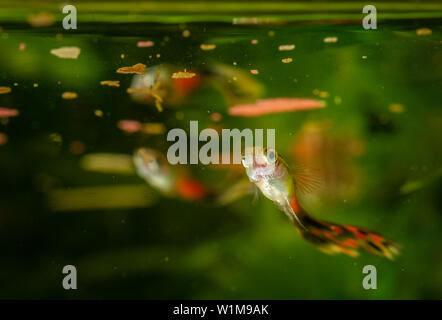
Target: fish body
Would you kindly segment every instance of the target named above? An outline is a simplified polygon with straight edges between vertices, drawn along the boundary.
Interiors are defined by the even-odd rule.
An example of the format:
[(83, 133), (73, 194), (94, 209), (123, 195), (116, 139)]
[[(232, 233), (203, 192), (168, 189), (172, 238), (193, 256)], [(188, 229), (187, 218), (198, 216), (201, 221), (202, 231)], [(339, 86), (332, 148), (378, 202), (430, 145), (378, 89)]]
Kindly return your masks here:
[(146, 73), (134, 75), (130, 87), (127, 91), (135, 102), (146, 104), (155, 104), (160, 112), (163, 108), (163, 104), (169, 107), (181, 107), (189, 97), (201, 88), (207, 85), (214, 88), (220, 92), (229, 107), (239, 103), (244, 103), (254, 101), (263, 95), (263, 86), (247, 73), (237, 68), (222, 64), (215, 63), (205, 67), (187, 72), (181, 72), (181, 74), (192, 74), (192, 77), (173, 77), (177, 70), (181, 70), (178, 66), (166, 64), (162, 64), (150, 67)]
[(341, 225), (324, 221), (313, 217), (306, 212), (300, 205), (296, 196), (297, 182), (285, 161), (273, 149), (259, 148), (256, 147), (250, 150), (246, 150), (246, 154), (242, 158), (242, 162), (250, 181), (254, 183), (264, 195), (266, 197), (274, 202), (278, 208), (284, 212), (299, 230), (304, 239), (315, 245), (319, 249), (328, 254), (334, 254), (343, 253), (353, 257), (358, 256), (360, 249), (364, 249), (372, 253), (391, 259), (398, 254), (398, 246), (380, 235), (376, 233), (360, 228), (347, 225)]
[(252, 192), (249, 182), (243, 179), (238, 181), (226, 181), (230, 184), (228, 188), (224, 185), (217, 189), (210, 188), (194, 178), (183, 168), (170, 165), (164, 155), (158, 151), (150, 148), (137, 148), (133, 155), (133, 161), (137, 174), (147, 182), (151, 187), (167, 197), (177, 197), (189, 201), (214, 201), (216, 204), (224, 206)]
[(161, 154), (155, 150), (146, 148), (140, 148), (134, 151), (133, 159), (136, 170), (139, 176), (141, 177), (150, 185), (155, 189), (166, 195), (171, 195), (175, 193), (176, 175)]

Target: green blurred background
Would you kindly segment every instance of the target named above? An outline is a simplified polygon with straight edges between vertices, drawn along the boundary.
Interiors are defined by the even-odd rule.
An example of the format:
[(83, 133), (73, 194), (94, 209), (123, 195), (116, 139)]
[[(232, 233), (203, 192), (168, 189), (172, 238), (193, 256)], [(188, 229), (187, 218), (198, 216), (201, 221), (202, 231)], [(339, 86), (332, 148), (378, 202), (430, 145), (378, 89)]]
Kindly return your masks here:
[[(12, 93), (0, 95), (0, 107), (20, 110), (20, 116), (0, 121), (0, 130), (8, 139), (0, 148), (0, 298), (60, 299), (125, 298), (148, 299), (186, 298), (197, 299), (442, 299), (442, 215), (441, 181), (442, 129), (441, 91), (442, 71), (441, 28), (442, 6), (437, 2), (378, 2), (378, 30), (366, 31), (361, 25), (363, 3), (254, 2), (216, 3), (189, 2), (177, 4), (73, 1), (78, 11), (78, 30), (65, 31), (61, 25), (61, 6), (55, 1), (0, 1), (0, 86), (12, 87)], [(109, 174), (86, 171), (81, 165), (82, 156), (98, 152), (131, 154), (136, 147), (149, 146), (166, 152), (169, 145), (164, 136), (125, 134), (115, 125), (122, 119), (164, 123), (167, 129), (181, 127), (187, 130), (190, 120), (198, 120), (201, 128), (214, 125), (209, 116), (216, 111), (224, 117), (217, 125), (227, 128), (276, 128), (276, 148), (292, 163), (300, 159), (320, 167), (326, 184), (317, 194), (302, 196), (302, 202), (313, 216), (377, 231), (404, 246), (400, 257), (394, 262), (365, 254), (358, 258), (324, 255), (302, 239), (283, 214), (266, 198), (245, 197), (228, 206), (164, 198), (135, 175)], [(252, 68), (260, 71), (251, 78), (265, 88), (264, 98), (287, 97), (318, 98), (318, 91), (328, 105), (324, 109), (248, 118), (229, 117), (223, 92), (207, 84), (175, 108), (167, 107), (159, 114), (153, 105), (136, 104), (126, 93), (132, 76), (116, 74), (116, 68), (142, 62), (149, 67), (165, 62), (179, 69), (209, 70), (217, 62), (248, 72)], [(53, 207), (48, 199), (54, 190), (76, 190), (87, 187), (109, 187), (97, 201), (125, 199), (135, 205), (103, 209), (65, 210)], [(216, 185), (225, 172), (204, 166), (191, 166), (192, 173), (207, 184)], [(65, 291), (61, 286), (63, 265), (76, 265), (78, 272), (78, 290)], [(378, 290), (362, 289), (362, 268), (369, 263), (377, 267)], [(49, 50), (63, 46), (79, 46), (82, 51), (77, 60), (62, 60), (50, 54)], [(54, 17), (54, 24), (32, 29), (28, 15), (46, 11)], [(120, 80), (120, 88), (100, 87), (100, 80)], [(259, 17), (257, 24), (232, 23), (242, 17)], [(60, 95), (66, 91), (78, 92), (78, 100), (63, 100)], [(143, 198), (123, 188), (128, 185), (142, 188)], [(295, 51), (278, 52), (280, 44), (296, 44)], [(137, 41), (153, 40), (153, 48), (137, 48)], [(217, 44), (214, 51), (201, 51), (201, 43)], [(72, 143), (80, 141), (85, 149), (73, 152)], [(415, 30), (428, 27), (430, 35), (419, 36)], [(337, 43), (324, 43), (324, 37), (338, 37)], [(280, 63), (285, 57), (293, 57), (293, 63)], [(105, 113), (101, 118), (94, 115), (97, 108)], [(183, 30), (190, 31), (190, 37), (183, 37)]]

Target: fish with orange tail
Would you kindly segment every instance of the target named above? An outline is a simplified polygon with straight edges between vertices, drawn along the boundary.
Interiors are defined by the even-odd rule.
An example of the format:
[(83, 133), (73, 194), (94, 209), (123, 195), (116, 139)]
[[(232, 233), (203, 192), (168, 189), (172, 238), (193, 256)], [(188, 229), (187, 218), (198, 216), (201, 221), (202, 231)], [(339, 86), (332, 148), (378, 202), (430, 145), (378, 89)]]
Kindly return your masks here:
[(154, 149), (144, 148), (139, 148), (134, 153), (133, 159), (137, 173), (141, 177), (150, 185), (155, 189), (167, 196), (177, 196), (189, 200), (200, 200), (210, 196), (210, 191), (204, 185), (188, 177), (177, 173), (177, 169), (169, 165), (163, 155)]
[(134, 75), (130, 87), (127, 91), (135, 102), (146, 104), (150, 104), (154, 103), (159, 112), (163, 110), (163, 104), (167, 107), (182, 107), (188, 98), (203, 87), (208, 86), (220, 92), (229, 107), (241, 103), (249, 103), (261, 97), (264, 91), (264, 87), (253, 77), (249, 73), (232, 66), (216, 63), (212, 63), (203, 68), (189, 70), (184, 72), (177, 66), (166, 64), (162, 64), (150, 67), (146, 73)]
[(395, 256), (399, 254), (398, 245), (378, 234), (364, 229), (347, 225), (341, 225), (324, 221), (310, 216), (300, 205), (296, 196), (296, 180), (292, 176), (288, 166), (284, 160), (279, 156), (275, 150), (258, 147), (246, 150), (246, 152), (242, 157), (242, 162), (250, 181), (258, 187), (265, 197), (273, 201), (288, 217), (300, 232), (303, 238), (313, 244), (320, 250), (328, 254), (336, 254), (343, 253), (353, 257), (358, 256), (362, 248), (369, 252), (393, 260)]
[[(139, 148), (134, 151), (133, 160), (137, 174), (141, 177), (153, 188), (162, 194), (167, 197), (177, 197), (189, 201), (206, 201), (213, 202), (218, 205), (224, 206), (229, 204), (248, 194), (253, 192), (251, 183), (245, 179), (236, 181), (226, 180), (225, 183), (220, 183), (220, 188), (210, 188), (193, 177), (185, 170), (169, 164), (165, 156), (158, 151), (150, 148)], [(224, 185), (228, 183), (228, 188)]]

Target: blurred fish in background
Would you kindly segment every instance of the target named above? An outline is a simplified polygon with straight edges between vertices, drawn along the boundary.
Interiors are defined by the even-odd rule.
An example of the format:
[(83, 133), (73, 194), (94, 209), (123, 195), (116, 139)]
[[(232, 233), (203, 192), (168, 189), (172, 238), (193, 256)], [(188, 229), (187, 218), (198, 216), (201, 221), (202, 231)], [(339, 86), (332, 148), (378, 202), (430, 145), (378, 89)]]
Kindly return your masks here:
[(252, 102), (263, 95), (264, 91), (264, 87), (243, 70), (219, 63), (212, 63), (207, 68), (199, 70), (187, 70), (181, 71), (179, 67), (168, 64), (164, 64), (153, 66), (144, 74), (133, 76), (130, 88), (127, 89), (133, 100), (139, 103), (146, 104), (155, 104), (160, 112), (163, 105), (173, 108), (180, 107), (189, 97), (202, 88), (209, 86), (219, 91), (228, 107), (243, 102)]
[(358, 194), (360, 190), (361, 179), (356, 159), (364, 153), (364, 145), (363, 141), (354, 136), (336, 133), (332, 133), (333, 124), (331, 120), (325, 120), (323, 121), (311, 121), (304, 124), (293, 140), (290, 150), (290, 156), (296, 163), (305, 164), (319, 172), (321, 180), (321, 187), (317, 191), (320, 196), (331, 201), (336, 201), (340, 199), (350, 199)]

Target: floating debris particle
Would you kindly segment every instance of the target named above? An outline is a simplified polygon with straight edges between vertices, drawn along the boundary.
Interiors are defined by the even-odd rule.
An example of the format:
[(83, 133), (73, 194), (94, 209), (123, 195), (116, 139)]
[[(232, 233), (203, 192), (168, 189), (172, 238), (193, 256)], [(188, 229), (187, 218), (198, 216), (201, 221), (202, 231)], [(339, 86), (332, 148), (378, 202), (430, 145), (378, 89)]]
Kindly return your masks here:
[(431, 35), (432, 34), (432, 30), (428, 28), (420, 28), (416, 30), (416, 34), (419, 36)]
[(51, 50), (50, 53), (62, 59), (77, 59), (81, 52), (81, 49), (78, 47), (59, 47), (61, 48)]
[(74, 92), (65, 92), (62, 94), (62, 98), (66, 100), (70, 100), (78, 98), (78, 94)]
[(314, 95), (317, 95), (322, 98), (327, 98), (331, 95), (329, 93), (325, 91), (321, 91), (317, 89), (314, 89), (313, 92)]
[(408, 194), (417, 191), (434, 182), (438, 180), (442, 174), (442, 168), (437, 169), (439, 170), (434, 171), (431, 173), (420, 179), (416, 180), (410, 180), (406, 181), (404, 185), (400, 188), (400, 193), (404, 194)]
[(55, 18), (53, 14), (46, 12), (40, 12), (40, 13), (28, 15), (27, 20), (28, 23), (33, 27), (47, 27), (53, 25), (55, 22)]
[[(130, 88), (127, 89), (127, 93), (132, 94), (135, 100), (143, 100), (153, 98), (156, 107), (159, 112), (162, 112), (163, 108), (162, 103), (163, 105), (165, 95), (163, 84), (163, 80), (159, 79), (161, 70), (157, 68), (156, 74), (154, 78), (151, 77), (152, 71), (148, 75), (144, 76), (134, 76), (135, 81)], [(164, 77), (170, 78), (170, 74), (164, 74)], [(150, 83), (145, 83), (145, 79), (150, 79)], [(151, 70), (154, 70), (158, 67), (155, 67)]]
[(103, 117), (104, 114), (102, 110), (98, 109), (97, 108), (94, 112), (95, 116), (99, 117)]
[(251, 73), (255, 75), (259, 74), (259, 71), (257, 69), (254, 69), (250, 70), (250, 74)]
[(119, 129), (128, 133), (135, 133), (141, 130), (142, 126), (142, 125), (139, 121), (133, 120), (120, 120), (119, 122), (118, 120), (117, 126)]
[(391, 103), (393, 104), (390, 104), (388, 108), (391, 113), (399, 113), (397, 114), (403, 113), (405, 109), (403, 105), (401, 104), (395, 103)]
[(273, 98), (269, 99), (259, 100), (255, 103), (249, 104), (242, 104), (231, 107), (228, 111), (229, 114), (235, 116), (251, 117), (255, 117), (267, 114), (288, 112), (295, 111), (323, 108), (325, 107), (325, 102), (320, 100), (309, 99), (299, 98)]
[(144, 94), (152, 96), (154, 98), (156, 109), (157, 107), (158, 112), (162, 112), (163, 110), (163, 105), (162, 105), (164, 101), (162, 95), (161, 97), (161, 93), (157, 92), (156, 88), (149, 89), (151, 88), (128, 88), (126, 93), (133, 94)]
[(24, 51), (26, 48), (26, 44), (24, 43), (20, 43), (19, 48), (20, 51)]
[(280, 50), (278, 51), (290, 51), (294, 50), (295, 46), (294, 44), (289, 44), (291, 45), (280, 45), (278, 49)]
[(56, 133), (53, 133), (49, 135), (50, 140), (57, 143), (62, 143), (62, 136), (60, 134)]
[(149, 40), (147, 41), (141, 41), (137, 42), (137, 47), (141, 48), (145, 48), (152, 47), (154, 46), (154, 42)]
[(215, 44), (201, 44), (200, 48), (202, 49), (200, 50), (208, 51), (213, 50), (217, 47), (216, 46)]
[(166, 126), (162, 123), (142, 123), (138, 121), (134, 120), (120, 120), (117, 124), (118, 128), (123, 131), (131, 134), (139, 132), (146, 134), (154, 135), (158, 135), (163, 134), (166, 130)]
[(172, 78), (173, 79), (186, 79), (193, 78), (196, 74), (191, 72), (183, 71), (185, 72), (180, 71), (180, 72), (173, 73)]
[(294, 60), (291, 58), (283, 58), (281, 61), (284, 63), (290, 63)]
[(338, 37), (327, 37), (323, 39), (323, 42), (326, 43), (336, 43), (338, 41)]
[(340, 105), (342, 102), (342, 98), (339, 96), (335, 96), (334, 98), (334, 102), (336, 105)]
[(103, 80), (105, 81), (100, 81), (101, 86), (102, 85), (105, 85), (111, 87), (120, 87), (120, 81), (108, 80)]
[(8, 136), (6, 134), (2, 133), (0, 133), (0, 146), (3, 145), (5, 145), (8, 141)]
[(187, 30), (187, 29), (183, 31), (182, 34), (183, 37), (186, 38), (190, 37), (191, 34), (189, 30)]
[(184, 113), (180, 111), (177, 111), (175, 114), (175, 118), (178, 120), (183, 120), (184, 118)]
[(0, 94), (6, 94), (11, 92), (11, 88), (9, 87), (0, 87)]
[(139, 93), (144, 94), (150, 94), (152, 93), (152, 89), (148, 88), (128, 88), (126, 91), (128, 92), (126, 93), (133, 94)]
[(253, 39), (252, 41), (251, 39), (251, 44), (255, 45), (258, 44), (258, 40), (257, 39)]
[(69, 146), (69, 148), (70, 152), (76, 155), (79, 155), (85, 152), (86, 148), (84, 143), (81, 141), (73, 141)]
[(160, 135), (164, 133), (166, 130), (166, 128), (164, 124), (162, 123), (143, 123), (142, 126), (141, 131), (146, 134), (156, 135)]
[(139, 63), (132, 66), (126, 67), (122, 67), (117, 70), (117, 73), (124, 74), (142, 74), (146, 73), (148, 69), (147, 69), (146, 65), (142, 64), (143, 63)]
[(80, 163), (81, 167), (85, 170), (99, 172), (104, 173), (108, 173), (130, 175), (134, 174), (133, 161), (131, 156), (126, 154), (99, 153), (91, 153), (83, 156)]
[(14, 117), (19, 115), (19, 111), (16, 109), (0, 108), (0, 119), (12, 117)]
[(220, 114), (221, 113), (215, 112), (210, 115), (210, 119), (214, 122), (218, 122), (222, 120), (222, 115)]

